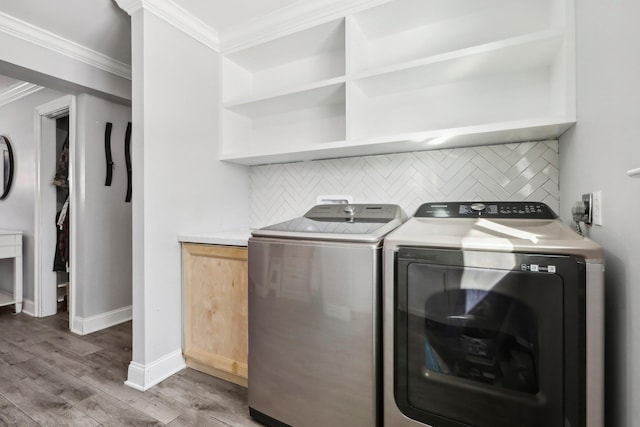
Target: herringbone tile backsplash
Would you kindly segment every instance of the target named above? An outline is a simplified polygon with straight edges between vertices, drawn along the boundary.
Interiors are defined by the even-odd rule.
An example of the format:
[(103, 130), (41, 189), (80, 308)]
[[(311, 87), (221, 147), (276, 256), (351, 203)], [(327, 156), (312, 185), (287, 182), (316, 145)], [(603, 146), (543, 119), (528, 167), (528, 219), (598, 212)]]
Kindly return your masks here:
[(257, 228), (291, 219), (302, 215), (315, 204), (318, 195), (352, 195), (354, 203), (392, 203), (401, 205), (409, 216), (413, 215), (420, 204), (425, 202), (474, 200), (491, 201), (540, 201), (549, 205), (554, 211), (558, 212), (559, 200), (558, 141), (545, 141), (495, 145), (475, 147), (347, 158), (275, 165), (256, 166), (251, 168), (250, 227)]

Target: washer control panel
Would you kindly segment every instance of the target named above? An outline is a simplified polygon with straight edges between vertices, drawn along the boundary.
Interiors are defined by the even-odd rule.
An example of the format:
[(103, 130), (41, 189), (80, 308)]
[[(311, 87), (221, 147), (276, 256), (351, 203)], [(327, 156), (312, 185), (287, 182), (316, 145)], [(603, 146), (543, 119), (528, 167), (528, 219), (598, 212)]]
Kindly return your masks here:
[(432, 218), (470, 218), (474, 217), (528, 219), (554, 219), (558, 217), (546, 204), (539, 202), (443, 202), (439, 203), (425, 203), (418, 208), (415, 217)]
[(318, 205), (309, 210), (303, 217), (319, 221), (326, 221), (340, 222), (344, 221), (359, 222), (388, 222), (397, 218), (402, 220), (406, 219), (404, 212), (398, 205), (384, 204), (328, 204), (324, 205)]

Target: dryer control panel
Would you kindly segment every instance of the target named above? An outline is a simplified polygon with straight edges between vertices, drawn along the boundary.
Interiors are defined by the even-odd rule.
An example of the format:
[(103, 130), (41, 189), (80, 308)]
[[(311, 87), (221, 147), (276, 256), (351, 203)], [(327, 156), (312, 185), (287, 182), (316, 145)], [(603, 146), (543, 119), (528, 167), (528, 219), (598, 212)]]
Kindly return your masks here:
[(540, 202), (442, 202), (440, 203), (425, 203), (418, 208), (415, 217), (432, 218), (471, 218), (476, 217), (499, 218), (526, 219), (556, 219), (557, 215), (545, 204)]

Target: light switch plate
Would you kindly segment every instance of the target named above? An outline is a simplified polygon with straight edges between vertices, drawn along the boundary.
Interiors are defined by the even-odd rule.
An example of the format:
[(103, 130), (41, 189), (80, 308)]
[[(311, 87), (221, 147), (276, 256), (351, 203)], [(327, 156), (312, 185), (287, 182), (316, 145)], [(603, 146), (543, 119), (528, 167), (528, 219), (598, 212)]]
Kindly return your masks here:
[(592, 216), (593, 224), (596, 225), (602, 226), (602, 191), (597, 191), (592, 193)]

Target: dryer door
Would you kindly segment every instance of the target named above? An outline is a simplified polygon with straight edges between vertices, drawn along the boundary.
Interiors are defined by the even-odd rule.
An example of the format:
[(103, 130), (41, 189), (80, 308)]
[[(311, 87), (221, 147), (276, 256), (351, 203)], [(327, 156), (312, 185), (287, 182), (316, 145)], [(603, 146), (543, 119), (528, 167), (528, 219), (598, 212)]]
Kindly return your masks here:
[(572, 257), (444, 250), (402, 248), (398, 253), (395, 322), (395, 396), (398, 407), (405, 415), (435, 427), (468, 426), (480, 427), (549, 426), (578, 425), (578, 406), (584, 394), (579, 385), (579, 366), (583, 366), (584, 330), (580, 318), (584, 319), (584, 267)]

